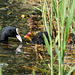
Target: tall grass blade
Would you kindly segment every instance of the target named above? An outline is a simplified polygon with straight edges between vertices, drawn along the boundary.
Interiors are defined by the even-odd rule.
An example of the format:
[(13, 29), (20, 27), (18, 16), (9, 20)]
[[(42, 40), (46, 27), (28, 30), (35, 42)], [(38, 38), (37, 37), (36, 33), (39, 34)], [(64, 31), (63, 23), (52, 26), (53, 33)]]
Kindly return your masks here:
[(56, 52), (58, 56), (59, 62), (59, 75), (63, 75), (62, 72), (61, 68), (62, 69), (64, 68), (60, 65), (62, 64), (63, 66), (63, 62), (60, 51), (59, 50), (56, 46), (55, 44), (55, 46)]
[(55, 44), (55, 46), (56, 52), (58, 56), (60, 62), (62, 63), (62, 60), (60, 52), (56, 46)]
[(46, 47), (49, 55), (51, 56), (51, 52), (49, 43), (45, 35), (46, 34), (43, 34)]
[(66, 12), (67, 2), (69, 0), (61, 0), (61, 7), (60, 5), (61, 12), (60, 10), (61, 16), (60, 14), (61, 18), (61, 25), (64, 26), (64, 24), (65, 20), (64, 22), (66, 15), (65, 17)]
[(51, 45), (52, 45), (51, 41), (52, 43), (50, 34), (49, 30), (49, 26), (47, 25), (46, 16), (46, 0), (44, 0), (43, 11), (43, 19), (45, 27), (48, 33), (50, 44)]
[(52, 41), (49, 30), (49, 27), (47, 23), (46, 16), (46, 11), (47, 13), (46, 8), (46, 3), (47, 5), (46, 0), (44, 0), (43, 9), (43, 21), (46, 29), (48, 33), (50, 44), (49, 46), (48, 41), (45, 35), (44, 35), (46, 47), (50, 56), (51, 56), (51, 75), (54, 75), (53, 68), (53, 60), (52, 47)]
[(38, 8), (39, 7), (34, 6), (34, 8), (42, 12), (42, 9)]
[(56, 1), (55, 0), (51, 0), (53, 1), (53, 4), (56, 15), (57, 17), (57, 11), (56, 6), (57, 8), (56, 3)]
[(61, 15), (60, 13), (61, 23), (60, 21), (61, 25), (61, 55), (62, 61), (64, 58), (64, 52), (63, 47), (64, 43), (63, 45), (64, 37), (63, 39), (64, 35), (64, 29), (65, 17), (66, 12), (67, 2), (69, 0), (61, 0), (61, 3), (60, 8), (61, 10), (60, 11)]
[(1, 64), (0, 62), (0, 75), (2, 75), (2, 71)]
[(33, 71), (33, 75), (36, 75), (35, 72), (34, 68)]
[(60, 29), (59, 18), (59, 5), (57, 0), (57, 19), (58, 31), (58, 39), (59, 37), (58, 44), (60, 48)]
[(65, 38), (64, 47), (64, 51), (66, 49), (67, 37), (69, 33), (70, 29), (70, 27), (74, 13), (74, 9), (75, 3), (74, 5), (75, 1), (75, 0), (73, 0), (72, 5), (70, 11), (69, 17), (68, 17), (66, 26), (65, 31)]
[(71, 73), (75, 70), (75, 66), (73, 66), (66, 75), (71, 75)]

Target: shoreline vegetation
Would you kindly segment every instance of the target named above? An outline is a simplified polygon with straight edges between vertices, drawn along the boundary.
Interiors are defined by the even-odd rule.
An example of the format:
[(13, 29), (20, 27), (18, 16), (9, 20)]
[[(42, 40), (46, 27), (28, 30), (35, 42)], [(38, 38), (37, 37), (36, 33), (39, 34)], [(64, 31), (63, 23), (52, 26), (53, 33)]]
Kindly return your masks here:
[[(75, 0), (69, 0), (71, 1), (67, 0), (68, 1), (64, 0), (60, 0), (62, 1), (56, 0), (58, 1), (52, 0), (51, 6), (48, 7), (47, 1), (45, 0), (44, 1), (42, 13), (43, 15), (43, 20), (45, 27), (46, 31), (47, 29), (48, 34), (49, 34), (53, 35), (52, 34), (52, 30), (53, 24), (52, 25), (53, 21), (53, 18), (54, 16), (57, 22), (57, 30), (58, 34), (57, 32), (57, 37), (56, 37), (54, 42), (53, 43), (50, 35), (49, 35), (50, 44), (50, 46), (45, 35), (44, 34), (44, 38), (47, 50), (51, 58), (50, 57), (51, 65), (50, 63), (51, 69), (50, 68), (51, 72), (51, 75), (54, 75), (54, 68), (53, 63), (54, 65), (53, 60), (54, 60), (53, 57), (53, 46), (55, 49), (58, 57), (59, 67), (58, 74), (61, 75), (70, 75), (73, 70), (75, 70), (75, 66), (72, 67), (68, 72), (69, 73), (65, 73), (64, 64), (64, 57), (65, 55), (64, 54), (66, 50), (67, 40), (68, 36), (70, 32), (70, 28), (72, 23), (72, 21), (74, 18), (74, 4)], [(49, 14), (48, 17), (48, 21), (46, 17), (48, 13)], [(57, 47), (56, 42), (58, 42), (58, 46)], [(49, 21), (50, 25), (46, 23), (48, 23)], [(49, 9), (50, 7), (50, 11), (49, 13)], [(54, 12), (55, 15), (53, 15)], [(66, 25), (65, 23), (66, 20)], [(69, 16), (66, 16), (67, 15)]]
[[(17, 18), (15, 19), (11, 19), (8, 25), (13, 25), (17, 23), (18, 24), (22, 22), (20, 22), (22, 19), (24, 26), (20, 29), (23, 30), (22, 28), (27, 25), (27, 24), (28, 23), (23, 21), (27, 21), (27, 20), (29, 16), (29, 21), (31, 25), (32, 23), (31, 29), (33, 25), (34, 26), (33, 28), (35, 29), (35, 24), (36, 24), (36, 26), (36, 30), (34, 32), (38, 29), (40, 30), (38, 31), (46, 31), (48, 32), (49, 42), (48, 41), (45, 35), (43, 34), (44, 39), (46, 47), (49, 57), (49, 59), (43, 60), (42, 55), (37, 54), (38, 52), (37, 53), (37, 49), (36, 47), (35, 55), (40, 57), (42, 59), (42, 63), (48, 60), (48, 64), (43, 64), (44, 66), (44, 69), (42, 69), (43, 67), (39, 68), (33, 67), (28, 67), (24, 65), (22, 66), (24, 70), (28, 68), (29, 70), (30, 68), (30, 72), (34, 75), (38, 74), (38, 71), (43, 72), (42, 74), (49, 75), (47, 74), (54, 75), (71, 75), (75, 70), (75, 66), (69, 67), (65, 66), (64, 61), (67, 44), (68, 35), (69, 35), (71, 29), (72, 29), (74, 34), (75, 24), (74, 20), (75, 16), (75, 7), (74, 9), (75, 5), (75, 0), (9, 0), (9, 6), (7, 6), (8, 4), (8, 0), (5, 0), (6, 4), (7, 5), (2, 5), (0, 9), (1, 10), (5, 10), (6, 13), (1, 13), (2, 22), (3, 24), (5, 23), (6, 25), (5, 17), (8, 21), (10, 17), (11, 18)], [(35, 14), (35, 13), (31, 11), (32, 9), (34, 10), (38, 10), (35, 12), (38, 12), (39, 11), (41, 15), (40, 15), (42, 19), (42, 22), (39, 23), (42, 23), (42, 24), (37, 26), (38, 24), (35, 23), (38, 23), (38, 22), (34, 21), (33, 17), (34, 15), (31, 17), (32, 13)], [(1, 62), (0, 65), (0, 75), (2, 75), (3, 70), (2, 72)], [(23, 35), (27, 33), (30, 30), (28, 29), (22, 36), (23, 38)], [(55, 31), (52, 31), (55, 29), (56, 31), (56, 36), (53, 34)], [(0, 31), (1, 29), (5, 26), (0, 26)], [(55, 56), (53, 52), (53, 51), (55, 50), (56, 54)], [(42, 25), (43, 28), (38, 28), (37, 27), (42, 27), (40, 26)], [(27, 7), (24, 3), (28, 4), (28, 5)], [(28, 8), (21, 8), (22, 6)], [(13, 13), (17, 13), (16, 15), (13, 15)], [(53, 40), (51, 36), (54, 36), (54, 38)], [(21, 1), (23, 4), (20, 6)], [(14, 21), (15, 20), (15, 22), (10, 23), (12, 21)], [(30, 58), (26, 59), (28, 60), (29, 59), (30, 61)], [(24, 13), (21, 12), (23, 10)], [(18, 12), (20, 12), (20, 13), (19, 15)], [(37, 16), (35, 17), (38, 17), (38, 13)], [(6, 11), (10, 10), (9, 11), (9, 12)], [(22, 26), (21, 24), (20, 28)], [(73, 25), (74, 29), (72, 27)], [(23, 33), (22, 30), (21, 33)], [(38, 58), (37, 56), (36, 60)], [(17, 6), (18, 3), (18, 8)], [(15, 6), (16, 8), (13, 7)], [(30, 13), (25, 13), (28, 12)], [(24, 19), (27, 18), (26, 20)], [(56, 63), (57, 60), (57, 65)], [(37, 72), (35, 71), (38, 70)], [(29, 7), (30, 5), (30, 9)], [(39, 19), (38, 21), (40, 21)], [(26, 65), (28, 65), (27, 63)], [(17, 71), (16, 73), (18, 73)], [(6, 7), (3, 7), (4, 6)], [(33, 29), (32, 30), (33, 32)]]

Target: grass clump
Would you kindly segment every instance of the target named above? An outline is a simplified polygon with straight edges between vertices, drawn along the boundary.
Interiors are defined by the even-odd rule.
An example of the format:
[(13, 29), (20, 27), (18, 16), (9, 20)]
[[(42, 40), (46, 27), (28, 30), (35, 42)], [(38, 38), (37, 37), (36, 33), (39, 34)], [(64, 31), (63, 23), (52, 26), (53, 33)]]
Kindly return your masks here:
[[(64, 72), (64, 55), (66, 48), (67, 42), (67, 38), (70, 31), (71, 24), (73, 19), (74, 13), (74, 6), (75, 0), (69, 0), (71, 1), (67, 0), (59, 0), (61, 1), (57, 0), (51, 0), (51, 4), (48, 4), (48, 1), (44, 0), (42, 12), (43, 19), (43, 23), (45, 28), (43, 29), (46, 30), (48, 32), (50, 44), (49, 43), (45, 35), (43, 35), (44, 37), (45, 42), (48, 53), (49, 54), (51, 58), (50, 57), (51, 63), (50, 65), (51, 67), (50, 71), (51, 69), (51, 75), (54, 75), (53, 59), (53, 48), (55, 48), (58, 58), (59, 66), (59, 72), (58, 70), (59, 75), (66, 75), (64, 74), (68, 75), (72, 74), (71, 73), (75, 68), (75, 66), (74, 66), (69, 70), (67, 74)], [(54, 17), (57, 23), (56, 27), (57, 25), (57, 35), (55, 39), (55, 40), (51, 38), (52, 34), (53, 36), (52, 32), (53, 26), (56, 26), (54, 25), (53, 24), (53, 19)], [(56, 42), (58, 42), (58, 45), (56, 45)], [(50, 35), (51, 33), (51, 36)]]

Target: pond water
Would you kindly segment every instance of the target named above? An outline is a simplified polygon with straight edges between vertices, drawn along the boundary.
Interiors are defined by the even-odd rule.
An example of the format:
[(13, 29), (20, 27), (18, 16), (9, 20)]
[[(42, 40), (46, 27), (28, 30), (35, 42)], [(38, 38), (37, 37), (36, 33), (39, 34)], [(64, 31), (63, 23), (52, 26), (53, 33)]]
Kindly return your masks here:
[[(2, 75), (13, 75), (28, 74), (33, 74), (33, 70), (37, 71), (36, 72), (36, 74), (41, 75), (45, 75), (50, 73), (49, 68), (50, 61), (50, 57), (47, 52), (45, 47), (41, 47), (39, 44), (38, 49), (38, 51), (36, 51), (36, 49), (35, 45), (31, 44), (29, 40), (24, 38), (24, 35), (30, 31), (30, 26), (29, 28), (28, 23), (27, 21), (29, 16), (34, 16), (38, 17), (39, 19), (42, 17), (39, 18), (39, 12), (34, 9), (33, 10), (33, 6), (36, 4), (31, 5), (33, 4), (28, 4), (28, 2), (22, 3), (23, 2), (18, 2), (11, 0), (14, 2), (9, 1), (8, 3), (7, 0), (4, 1), (6, 2), (4, 2), (1, 0), (2, 1), (2, 5), (0, 2), (0, 34), (2, 29), (2, 28), (8, 26), (14, 26), (19, 28), (21, 37), (22, 37), (23, 41), (21, 44), (16, 38), (9, 38), (8, 44), (6, 44), (0, 43), (0, 59), (2, 70)], [(64, 61), (65, 65), (72, 66), (75, 64), (75, 63), (71, 63), (71, 61), (75, 62), (74, 58), (75, 56), (75, 50), (74, 46), (70, 49), (70, 46), (72, 47), (72, 45), (69, 45), (68, 44), (67, 50), (65, 54), (65, 59)], [(57, 69), (58, 69), (56, 65), (55, 67)], [(36, 3), (39, 4), (39, 2)], [(24, 17), (21, 16), (24, 15)], [(55, 63), (58, 64), (58, 62)], [(55, 55), (55, 50), (54, 53)]]
[[(38, 13), (36, 12), (38, 11), (34, 11), (36, 10), (32, 8), (32, 6), (27, 3), (15, 2), (17, 1), (13, 2), (5, 2), (7, 1), (3, 2), (2, 0), (2, 4), (0, 3), (1, 6), (0, 11), (0, 34), (2, 30), (2, 28), (3, 28), (7, 26), (11, 26), (18, 27), (20, 31), (20, 34), (23, 40), (23, 42), (21, 43), (15, 38), (9, 38), (9, 40), (7, 44), (1, 43), (0, 44), (0, 59), (2, 70), (2, 75), (9, 75), (24, 74), (31, 74), (33, 73), (33, 69), (35, 69), (37, 72), (37, 74), (41, 74), (41, 71), (37, 69), (41, 67), (42, 68), (44, 68), (40, 65), (42, 64), (38, 62), (40, 62), (42, 58), (41, 56), (42, 52), (43, 52), (41, 48), (40, 47), (38, 51), (40, 54), (41, 59), (37, 56), (40, 55), (36, 53), (35, 50), (35, 45), (33, 45), (29, 42), (30, 43), (25, 42), (30, 40), (25, 39), (24, 36), (24, 35), (30, 31), (30, 28), (29, 28), (27, 20), (28, 20), (28, 16), (30, 16)], [(23, 15), (26, 17), (21, 17)]]

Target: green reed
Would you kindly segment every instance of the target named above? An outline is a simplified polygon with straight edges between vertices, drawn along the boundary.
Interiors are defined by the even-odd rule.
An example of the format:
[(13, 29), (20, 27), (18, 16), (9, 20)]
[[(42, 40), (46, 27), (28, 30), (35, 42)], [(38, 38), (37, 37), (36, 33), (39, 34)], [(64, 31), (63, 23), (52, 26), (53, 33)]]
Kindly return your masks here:
[(34, 68), (33, 71), (33, 75), (36, 75), (35, 72)]
[[(47, 12), (46, 9), (46, 4), (47, 4), (46, 0), (44, 0), (43, 10), (42, 14), (43, 12), (43, 18), (44, 24), (48, 33), (49, 36), (50, 46), (49, 43), (45, 35), (44, 34), (44, 38), (46, 46), (48, 52), (51, 57), (50, 61), (51, 59), (51, 75), (53, 75), (54, 74), (53, 69), (53, 55), (52, 50), (53, 46), (52, 43), (52, 39), (50, 35), (49, 25), (48, 27), (46, 17)], [(51, 14), (51, 22), (52, 20), (52, 12)], [(51, 24), (52, 25), (52, 21)], [(52, 27), (53, 26), (51, 26), (51, 27)]]
[[(48, 1), (44, 0), (43, 7), (43, 9), (42, 10), (36, 7), (34, 7), (42, 12), (43, 20), (44, 25), (46, 30), (48, 33), (50, 44), (48, 41), (45, 35), (43, 35), (44, 37), (44, 39), (48, 53), (51, 57), (50, 61), (51, 59), (51, 70), (50, 68), (51, 72), (51, 75), (54, 75), (54, 71), (53, 64), (56, 58), (56, 56), (54, 60), (53, 58), (53, 53), (52, 53), (54, 46), (56, 51), (58, 57), (59, 63), (59, 72), (58, 70), (59, 75), (70, 75), (73, 70), (75, 70), (75, 66), (72, 67), (68, 72), (69, 73), (64, 73), (64, 55), (66, 48), (67, 43), (67, 39), (71, 26), (70, 28), (71, 23), (73, 20), (72, 21), (74, 14), (74, 6), (75, 0), (60, 0), (60, 3), (59, 0), (55, 1), (57, 0), (48, 0), (51, 1), (51, 5), (49, 8), (47, 2)], [(51, 38), (52, 34), (53, 18), (54, 17), (56, 17), (55, 18), (57, 22), (57, 29), (58, 33), (56, 37), (54, 42), (51, 42), (54, 40)], [(58, 45), (56, 45), (56, 42), (58, 42)], [(54, 12), (55, 14), (55, 16), (54, 16), (53, 15)], [(49, 13), (49, 9), (50, 7), (50, 11)], [(66, 24), (65, 26), (65, 22), (66, 20)], [(65, 15), (68, 14), (68, 16)], [(46, 19), (49, 18), (49, 20)], [(47, 16), (48, 13), (48, 18)]]
[[(55, 49), (58, 56), (59, 62), (59, 72), (58, 70), (59, 74), (60, 75), (65, 75), (64, 70), (64, 54), (66, 49), (67, 39), (70, 29), (70, 27), (74, 13), (74, 6), (75, 0), (70, 1), (68, 0), (62, 0), (59, 2), (58, 0), (56, 1), (57, 0), (52, 0), (52, 4), (51, 4), (53, 7), (50, 6), (51, 12), (50, 10), (50, 14), (48, 11), (47, 6), (47, 1), (45, 0), (44, 1), (42, 15), (43, 13), (43, 21), (46, 29), (48, 33), (49, 37), (50, 45), (45, 35), (44, 34), (44, 38), (46, 46), (48, 52), (51, 57), (50, 61), (51, 59), (51, 75), (54, 75), (53, 66), (53, 55), (52, 50), (53, 52), (53, 48), (55, 45)], [(52, 25), (53, 19), (52, 21), (53, 17), (52, 19), (53, 13), (53, 9), (56, 15), (55, 16), (57, 23), (57, 28), (58, 32), (57, 37), (56, 37), (54, 42), (52, 42), (53, 39), (51, 37), (52, 35), (50, 31), (51, 28), (52, 30)], [(72, 68), (68, 73), (68, 75), (70, 75), (70, 74), (75, 68), (75, 66), (73, 67)], [(51, 15), (47, 17), (51, 17), (50, 18), (48, 21), (46, 17), (47, 13), (49, 14)], [(70, 4), (71, 6), (69, 9), (67, 5)], [(50, 22), (50, 26), (46, 23), (49, 22)], [(58, 47), (56, 44), (57, 40), (58, 42)], [(67, 17), (66, 16), (67, 13), (69, 13)], [(65, 19), (66, 21), (66, 26), (65, 23)], [(50, 34), (51, 34), (51, 35), (50, 37)]]
[(2, 75), (2, 71), (1, 64), (0, 62), (0, 75)]

